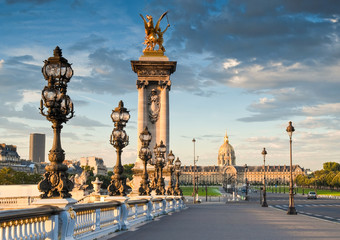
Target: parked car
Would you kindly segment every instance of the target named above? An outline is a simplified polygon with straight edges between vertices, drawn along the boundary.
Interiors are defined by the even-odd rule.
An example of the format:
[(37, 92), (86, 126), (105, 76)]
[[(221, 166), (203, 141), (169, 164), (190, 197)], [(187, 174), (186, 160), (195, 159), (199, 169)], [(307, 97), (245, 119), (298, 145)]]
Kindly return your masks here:
[(316, 192), (312, 191), (310, 191), (309, 193), (308, 191), (307, 198), (308, 199), (317, 199), (317, 195)]

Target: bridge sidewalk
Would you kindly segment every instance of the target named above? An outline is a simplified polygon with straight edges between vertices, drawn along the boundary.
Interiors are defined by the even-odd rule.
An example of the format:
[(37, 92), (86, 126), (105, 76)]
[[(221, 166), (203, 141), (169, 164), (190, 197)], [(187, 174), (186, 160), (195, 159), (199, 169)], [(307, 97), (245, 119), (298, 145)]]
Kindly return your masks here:
[(138, 226), (132, 228), (127, 231), (116, 233), (101, 239), (124, 240), (130, 239), (147, 240), (159, 239), (166, 240), (177, 240), (186, 239), (201, 240), (224, 239), (259, 239), (263, 240), (268, 239), (282, 240), (303, 239), (340, 239), (340, 223), (328, 222), (302, 215), (288, 215), (284, 212), (270, 207), (266, 208), (262, 208), (257, 204), (249, 202), (227, 203), (204, 203), (193, 205), (189, 205), (187, 209), (180, 212), (174, 213), (170, 216), (166, 216), (158, 218), (151, 222)]

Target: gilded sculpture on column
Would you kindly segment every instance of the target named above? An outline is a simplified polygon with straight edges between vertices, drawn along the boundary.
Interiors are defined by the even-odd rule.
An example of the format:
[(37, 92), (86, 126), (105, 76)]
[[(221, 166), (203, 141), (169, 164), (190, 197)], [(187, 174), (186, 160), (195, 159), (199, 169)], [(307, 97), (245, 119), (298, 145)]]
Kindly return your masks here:
[[(167, 26), (164, 31), (161, 30), (160, 25), (161, 20), (167, 15), (168, 11), (165, 11), (161, 16), (157, 22), (155, 26), (154, 27), (153, 18), (151, 15), (146, 15), (147, 20), (144, 18), (142, 14), (140, 14), (144, 22), (145, 28), (145, 32), (146, 34), (144, 44), (146, 47), (143, 51), (144, 53), (149, 52), (147, 53), (154, 52), (158, 52), (164, 55), (165, 49), (163, 45), (164, 40), (163, 39), (163, 35), (167, 30), (170, 26), (169, 21)], [(158, 45), (158, 50), (155, 50), (156, 45)]]

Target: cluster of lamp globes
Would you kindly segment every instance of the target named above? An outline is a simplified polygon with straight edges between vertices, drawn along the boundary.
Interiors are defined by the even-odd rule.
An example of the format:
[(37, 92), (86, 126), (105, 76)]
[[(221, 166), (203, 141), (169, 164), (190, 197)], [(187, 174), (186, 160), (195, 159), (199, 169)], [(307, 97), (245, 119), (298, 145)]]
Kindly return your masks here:
[[(156, 181), (159, 183), (153, 182), (155, 188), (157, 184), (156, 192), (161, 193), (165, 191), (165, 189), (157, 189), (159, 188), (163, 188), (164, 184), (162, 176), (162, 169), (166, 164), (164, 156), (166, 152), (166, 147), (162, 141), (158, 144), (156, 144), (153, 150), (155, 156), (152, 160), (152, 153), (150, 149), (149, 150), (149, 145), (152, 139), (151, 134), (146, 126), (143, 131), (140, 133), (139, 138), (142, 144), (139, 153), (139, 157), (144, 163), (144, 170), (143, 181), (141, 184), (141, 194), (145, 194), (146, 189), (143, 189), (149, 187), (143, 186), (148, 183), (147, 165), (148, 163), (156, 167), (156, 173), (154, 181)], [(167, 157), (168, 163), (168, 167), (170, 171), (170, 182), (167, 193), (171, 195), (175, 193), (173, 189), (172, 178), (172, 174), (175, 169), (178, 178), (180, 171), (181, 162), (178, 157), (174, 164), (175, 157), (171, 150)], [(178, 182), (176, 186), (178, 189)]]
[[(61, 49), (57, 46), (53, 52), (53, 56), (44, 61), (44, 65), (42, 68), (42, 73), (45, 79), (48, 83), (42, 91), (42, 98), (40, 104), (40, 113), (53, 123), (53, 127), (56, 131), (54, 133), (57, 144), (54, 144), (50, 152), (51, 158), (53, 160), (52, 164), (56, 164), (60, 166), (55, 174), (61, 174), (58, 172), (64, 172), (58, 177), (68, 183), (69, 187), (53, 186), (55, 187), (48, 187), (52, 184), (42, 185), (43, 191), (48, 192), (58, 193), (60, 197), (69, 196), (68, 192), (72, 190), (73, 184), (68, 182), (66, 170), (68, 168), (62, 164), (64, 157), (64, 152), (61, 147), (60, 140), (60, 136), (61, 124), (66, 122), (74, 116), (74, 108), (72, 100), (67, 94), (67, 85), (73, 75), (73, 71), (70, 63), (62, 55)], [(120, 100), (118, 107), (112, 110), (111, 118), (115, 126), (110, 137), (110, 144), (114, 146), (117, 150), (118, 157), (116, 166), (117, 174), (116, 178), (111, 181), (111, 185), (125, 185), (124, 177), (120, 175), (122, 171), (120, 156), (122, 149), (129, 144), (129, 138), (124, 129), (130, 117), (129, 111), (124, 106), (123, 102)], [(146, 166), (147, 162), (159, 168), (162, 175), (162, 169), (165, 164), (164, 154), (166, 153), (166, 147), (162, 142), (154, 148), (155, 159), (151, 161), (152, 154), (149, 148), (149, 144), (152, 138), (150, 132), (146, 129), (139, 135), (142, 145), (138, 156), (145, 162), (145, 177), (147, 178)], [(171, 151), (168, 157), (168, 166), (172, 174), (174, 170), (173, 162), (175, 157)], [(175, 163), (176, 173), (180, 174), (180, 167), (181, 163), (178, 157)], [(50, 179), (44, 179), (42, 182), (50, 181)], [(158, 180), (163, 180), (161, 175)], [(172, 181), (169, 186), (172, 188)], [(55, 170), (47, 170), (53, 172)], [(64, 190), (61, 192), (59, 188)], [(120, 194), (124, 194), (125, 190)], [(43, 108), (46, 107), (47, 111)]]
[[(40, 105), (40, 108), (42, 115), (46, 116), (48, 120), (53, 121), (51, 120), (60, 119), (63, 123), (67, 121), (73, 117), (74, 110), (73, 103), (70, 97), (66, 94), (67, 88), (67, 84), (70, 80), (73, 75), (73, 71), (70, 64), (68, 63), (67, 59), (63, 58), (62, 55), (61, 49), (57, 46), (54, 51), (54, 56), (44, 61), (44, 65), (42, 69), (42, 73), (44, 77), (48, 82), (48, 85), (44, 87), (42, 93), (42, 97)], [(44, 106), (48, 108), (47, 114), (43, 112)]]

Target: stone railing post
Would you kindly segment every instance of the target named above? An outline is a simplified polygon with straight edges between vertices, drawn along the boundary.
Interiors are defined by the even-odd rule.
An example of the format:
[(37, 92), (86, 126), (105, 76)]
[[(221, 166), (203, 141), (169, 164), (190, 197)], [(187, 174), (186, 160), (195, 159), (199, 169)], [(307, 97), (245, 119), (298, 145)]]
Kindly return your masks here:
[(100, 229), (100, 217), (101, 209), (99, 208), (95, 210), (95, 227), (94, 231), (99, 231)]
[(165, 196), (162, 200), (162, 208), (161, 206), (162, 209), (161, 214), (167, 214), (166, 207), (167, 209), (167, 202)]
[(122, 230), (127, 230), (129, 227), (129, 223), (127, 219), (128, 219), (128, 209), (127, 202), (125, 202), (121, 205), (120, 210), (120, 225)]
[(153, 213), (152, 215), (153, 208), (153, 204), (151, 199), (150, 198), (146, 206), (147, 208), (147, 217), (146, 215), (147, 220), (152, 220), (153, 218)]
[(73, 240), (74, 240), (73, 234), (74, 236), (74, 231), (76, 220), (76, 213), (71, 206), (66, 210), (62, 211), (59, 215), (59, 232), (60, 238), (58, 239)]
[(175, 212), (176, 210), (176, 202), (177, 202), (175, 198), (173, 198), (172, 201), (172, 211)]

